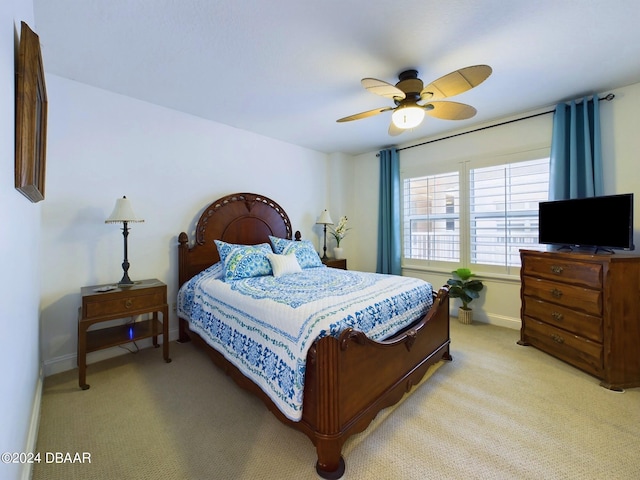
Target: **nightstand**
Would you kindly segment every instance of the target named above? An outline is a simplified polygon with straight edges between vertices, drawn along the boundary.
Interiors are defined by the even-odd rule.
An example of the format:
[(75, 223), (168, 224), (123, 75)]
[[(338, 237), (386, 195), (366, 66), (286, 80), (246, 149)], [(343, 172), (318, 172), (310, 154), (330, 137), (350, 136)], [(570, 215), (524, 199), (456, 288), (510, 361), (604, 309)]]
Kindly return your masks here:
[(329, 259), (324, 259), (323, 258), (322, 263), (328, 267), (340, 269), (347, 270), (347, 260), (345, 259), (341, 259), (327, 258)]
[[(162, 335), (164, 361), (169, 363), (168, 323), (169, 319), (167, 299), (167, 286), (156, 278), (136, 282), (131, 286), (107, 290), (109, 285), (86, 286), (81, 288), (82, 305), (79, 309), (77, 358), (79, 370), (79, 385), (84, 391), (90, 387), (86, 382), (86, 353), (121, 345), (152, 336), (154, 347), (159, 347), (157, 335)], [(100, 329), (88, 330), (92, 325), (112, 320), (138, 316), (143, 314), (152, 314), (150, 319)], [(158, 311), (162, 316), (162, 322), (158, 317)]]

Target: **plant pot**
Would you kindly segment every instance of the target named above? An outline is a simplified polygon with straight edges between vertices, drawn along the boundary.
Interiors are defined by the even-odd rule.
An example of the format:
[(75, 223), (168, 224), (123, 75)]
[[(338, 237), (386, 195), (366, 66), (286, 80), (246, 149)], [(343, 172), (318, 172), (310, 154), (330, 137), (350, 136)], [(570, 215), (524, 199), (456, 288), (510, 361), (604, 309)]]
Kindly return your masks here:
[(333, 249), (335, 259), (344, 259), (344, 255), (343, 248), (341, 247), (335, 247), (334, 250)]
[(463, 324), (471, 324), (473, 320), (473, 310), (471, 309), (464, 310), (461, 306), (458, 310), (458, 321)]

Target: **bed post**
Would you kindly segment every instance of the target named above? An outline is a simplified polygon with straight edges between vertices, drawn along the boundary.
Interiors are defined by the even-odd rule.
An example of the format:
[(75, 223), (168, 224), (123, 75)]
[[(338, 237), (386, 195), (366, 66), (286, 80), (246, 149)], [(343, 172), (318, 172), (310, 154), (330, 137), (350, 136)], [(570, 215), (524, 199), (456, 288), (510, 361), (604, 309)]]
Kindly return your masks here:
[(345, 463), (341, 454), (342, 444), (340, 420), (340, 404), (338, 387), (339, 365), (339, 342), (334, 337), (326, 337), (319, 341), (311, 348), (316, 351), (307, 357), (313, 360), (313, 367), (317, 384), (317, 413), (315, 439), (315, 443), (317, 455), (316, 471), (323, 479), (338, 479), (343, 476), (345, 469)]
[[(181, 232), (178, 238), (179, 243), (178, 252), (179, 259), (178, 284), (178, 289), (190, 278), (187, 269), (187, 257), (189, 253), (189, 241), (188, 236), (185, 232)], [(179, 317), (179, 335), (178, 342), (183, 343), (189, 341), (190, 338), (187, 332), (188, 330), (187, 322), (183, 319)]]
[(189, 278), (186, 266), (187, 266), (187, 256), (189, 252), (189, 241), (187, 233), (181, 232), (178, 238), (179, 245), (178, 249), (178, 253), (179, 259), (178, 258), (179, 267), (178, 276), (179, 274), (178, 285), (179, 289)]

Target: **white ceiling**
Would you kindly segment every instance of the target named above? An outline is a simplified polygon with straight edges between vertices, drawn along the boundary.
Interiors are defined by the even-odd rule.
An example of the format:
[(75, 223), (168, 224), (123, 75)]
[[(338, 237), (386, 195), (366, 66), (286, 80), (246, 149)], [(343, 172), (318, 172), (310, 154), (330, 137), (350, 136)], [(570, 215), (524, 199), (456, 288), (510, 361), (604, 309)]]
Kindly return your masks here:
[[(562, 101), (640, 82), (640, 2), (633, 0), (309, 0), (34, 0), (35, 31), (39, 34), (46, 72), (322, 152), (362, 153), (549, 106)], [(396, 138), (386, 134), (391, 112), (353, 122), (337, 124), (335, 119), (394, 103), (364, 90), (359, 79), (370, 76), (396, 84), (399, 72), (414, 67), (426, 84), (454, 70), (474, 64), (489, 64), (494, 72), (481, 86), (450, 99), (475, 106), (479, 113), (469, 121), (448, 121), (427, 117), (421, 126)]]

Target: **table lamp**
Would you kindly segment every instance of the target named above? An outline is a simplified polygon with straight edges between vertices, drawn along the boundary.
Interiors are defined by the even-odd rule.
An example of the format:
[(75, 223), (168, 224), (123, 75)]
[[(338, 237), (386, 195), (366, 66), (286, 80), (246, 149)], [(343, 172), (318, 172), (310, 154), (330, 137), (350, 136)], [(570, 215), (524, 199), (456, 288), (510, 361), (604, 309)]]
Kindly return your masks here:
[(122, 264), (123, 272), (123, 276), (117, 286), (130, 286), (135, 283), (128, 277), (128, 270), (130, 265), (128, 259), (128, 247), (127, 240), (129, 232), (128, 225), (129, 222), (144, 222), (144, 220), (137, 218), (132, 209), (130, 201), (124, 196), (121, 198), (117, 199), (115, 207), (112, 213), (105, 221), (105, 223), (123, 223), (124, 251), (124, 260)]

